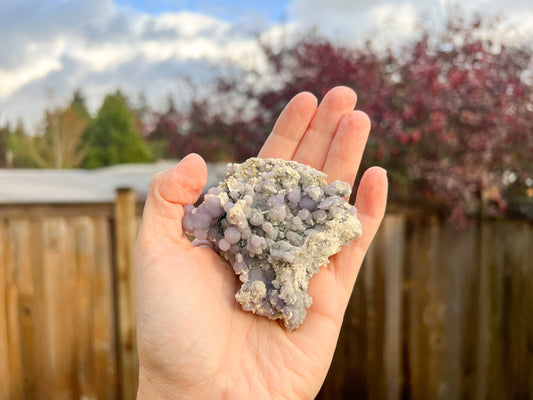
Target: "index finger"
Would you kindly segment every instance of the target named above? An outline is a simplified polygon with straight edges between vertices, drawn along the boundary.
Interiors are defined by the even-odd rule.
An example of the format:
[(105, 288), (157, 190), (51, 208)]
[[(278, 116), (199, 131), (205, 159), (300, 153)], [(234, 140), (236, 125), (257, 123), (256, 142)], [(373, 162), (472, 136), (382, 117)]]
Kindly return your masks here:
[(261, 158), (278, 158), (286, 160), (291, 160), (315, 113), (317, 108), (317, 100), (315, 96), (308, 92), (302, 92), (295, 96), (287, 105), (278, 118), (272, 131), (257, 156)]

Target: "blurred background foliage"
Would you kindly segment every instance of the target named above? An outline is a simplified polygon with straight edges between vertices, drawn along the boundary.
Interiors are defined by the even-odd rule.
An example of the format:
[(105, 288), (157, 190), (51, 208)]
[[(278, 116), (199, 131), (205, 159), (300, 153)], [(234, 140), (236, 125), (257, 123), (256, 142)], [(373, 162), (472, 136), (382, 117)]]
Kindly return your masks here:
[(240, 161), (256, 155), (283, 107), (297, 92), (310, 91), (319, 98), (335, 85), (347, 85), (359, 93), (358, 108), (368, 113), (372, 121), (372, 130), (362, 168), (377, 164), (387, 168), (391, 182), (391, 195), (396, 200), (414, 200), (443, 204), (449, 217), (460, 227), (468, 223), (468, 216), (478, 212), (482, 204), (484, 214), (498, 215), (506, 212), (511, 199), (533, 197), (533, 49), (520, 43), (495, 41), (492, 31), (495, 21), (478, 19), (466, 21), (455, 15), (450, 17), (445, 29), (438, 31), (422, 28), (416, 39), (400, 47), (378, 50), (369, 42), (363, 47), (345, 47), (311, 34), (283, 47), (262, 43), (262, 50), (268, 62), (268, 72), (248, 70), (229, 76), (221, 72), (208, 96), (198, 95), (180, 109), (170, 100), (165, 111), (153, 111), (146, 102), (136, 109), (120, 91), (106, 96), (96, 115), (90, 116), (81, 90), (74, 92), (69, 105), (48, 108), (35, 132), (28, 132), (21, 125), (0, 127), (0, 166), (24, 168), (96, 168), (119, 163), (148, 162), (159, 159), (180, 158), (191, 152), (198, 152), (208, 161)]

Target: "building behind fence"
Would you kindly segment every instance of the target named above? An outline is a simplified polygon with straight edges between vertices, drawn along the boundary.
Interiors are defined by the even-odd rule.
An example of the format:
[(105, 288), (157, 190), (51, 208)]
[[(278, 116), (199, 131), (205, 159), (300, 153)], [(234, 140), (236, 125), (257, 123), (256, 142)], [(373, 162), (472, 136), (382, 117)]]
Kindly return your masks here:
[[(361, 270), (344, 322), (336, 354), (318, 399), (533, 399), (533, 225), (529, 221), (488, 220), (458, 232), (434, 213), (391, 206)], [(115, 203), (0, 205), (0, 399), (135, 399), (137, 380), (133, 291), (132, 251), (142, 208), (132, 190), (117, 191)]]

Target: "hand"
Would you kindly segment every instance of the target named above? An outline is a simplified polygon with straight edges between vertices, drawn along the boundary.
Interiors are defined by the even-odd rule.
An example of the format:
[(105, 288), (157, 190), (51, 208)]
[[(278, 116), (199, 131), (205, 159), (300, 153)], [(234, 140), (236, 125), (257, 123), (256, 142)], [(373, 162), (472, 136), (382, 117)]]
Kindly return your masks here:
[[(311, 279), (308, 292), (314, 298), (304, 323), (295, 331), (287, 332), (281, 324), (242, 310), (233, 297), (240, 285), (230, 265), (207, 246), (193, 246), (182, 232), (181, 223), (184, 205), (196, 202), (205, 184), (207, 173), (205, 162), (197, 154), (191, 154), (174, 167), (153, 177), (135, 252), (138, 350), (140, 365), (138, 398), (157, 399), (219, 399), (314, 398), (322, 385), (333, 356), (346, 307), (364, 256), (384, 215), (387, 191), (386, 171), (376, 167), (367, 170), (361, 179), (356, 199), (358, 216), (363, 226), (363, 236), (330, 258), (330, 264)], [(309, 93), (301, 93), (293, 98), (282, 113), (258, 156), (299, 161), (326, 172), (329, 182), (338, 179), (352, 183), (355, 178), (370, 128), (369, 118), (361, 111), (353, 111), (357, 97), (351, 89), (338, 87), (328, 92), (318, 108), (316, 98)]]

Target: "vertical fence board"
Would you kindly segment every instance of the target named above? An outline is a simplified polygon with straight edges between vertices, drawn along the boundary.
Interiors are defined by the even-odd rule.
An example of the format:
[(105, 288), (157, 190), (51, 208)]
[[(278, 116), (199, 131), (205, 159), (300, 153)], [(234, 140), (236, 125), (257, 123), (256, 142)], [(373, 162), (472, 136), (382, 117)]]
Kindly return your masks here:
[[(75, 295), (75, 283), (73, 271), (75, 264), (73, 257), (72, 240), (72, 234), (69, 229), (64, 218), (50, 217), (43, 220), (44, 246), (43, 268), (45, 289), (45, 301), (48, 314), (48, 324), (50, 352), (49, 357), (54, 368), (50, 397), (55, 398), (73, 398), (77, 390), (77, 383), (74, 377), (75, 369), (74, 315)], [(65, 303), (67, 299), (72, 305), (65, 307)]]
[(7, 265), (10, 249), (10, 236), (7, 231), (5, 221), (0, 219), (0, 387), (2, 390), (0, 393), (0, 399), (5, 400), (11, 398), (11, 388), (12, 382), (9, 365), (9, 342), (7, 312)]
[(31, 254), (28, 250), (32, 248), (31, 237), (31, 225), (29, 219), (24, 218), (11, 221), (11, 228), (16, 238), (17, 285), (18, 289), (18, 301), (19, 305), (18, 316), (18, 321), (20, 329), (21, 341), (21, 357), (23, 381), (23, 385), (25, 398), (31, 398), (36, 390), (36, 375), (34, 358), (35, 336), (34, 318), (33, 317), (35, 300)]
[(374, 398), (378, 399), (385, 398), (387, 389), (385, 381), (384, 368), (384, 353), (383, 344), (385, 332), (385, 273), (385, 259), (384, 250), (386, 245), (384, 236), (381, 234), (376, 237), (372, 246), (372, 250), (368, 256), (365, 271), (365, 296), (367, 300), (367, 329), (368, 347), (367, 358), (368, 372), (367, 379), (371, 383), (368, 388), (369, 398)]
[(410, 344), (412, 339), (410, 334), (411, 330), (411, 299), (414, 286), (413, 280), (412, 261), (413, 257), (411, 255), (414, 244), (414, 226), (413, 219), (409, 216), (404, 216), (404, 237), (401, 239), (404, 243), (403, 269), (402, 280), (402, 305), (401, 309), (402, 315), (401, 325), (402, 335), (401, 339), (402, 353), (402, 371), (403, 377), (402, 381), (401, 396), (404, 399), (412, 398), (413, 395), (411, 386), (413, 381), (412, 354)]
[(44, 224), (44, 218), (35, 218), (30, 223), (32, 276), (35, 296), (33, 320), (35, 332), (33, 349), (34, 355), (33, 381), (34, 379), (36, 389), (34, 395), (36, 399), (49, 399), (53, 390), (53, 380), (55, 365), (51, 363), (52, 342), (51, 333), (49, 326), (50, 314), (46, 300), (47, 292), (47, 285), (45, 280), (44, 247), (45, 243)]
[(402, 284), (403, 274), (404, 244), (403, 240), (398, 240), (404, 237), (404, 218), (400, 215), (392, 215), (383, 222), (382, 233), (385, 243), (384, 251), (385, 259), (385, 319), (383, 351), (384, 363), (384, 370), (386, 390), (386, 398), (389, 400), (395, 400), (399, 399), (402, 381), (401, 361), (402, 353), (401, 345), (402, 343), (402, 328), (401, 324), (402, 312)]
[(424, 323), (427, 328), (429, 353), (428, 354), (428, 387), (430, 398), (437, 399), (445, 399), (445, 393), (446, 387), (445, 383), (443, 359), (445, 358), (445, 315), (447, 306), (445, 294), (447, 287), (447, 271), (443, 270), (442, 253), (442, 225), (436, 216), (429, 217), (429, 232), (428, 263), (425, 267), (427, 270), (427, 277), (426, 288), (428, 301), (424, 308), (423, 315)]
[(412, 223), (412, 237), (409, 250), (410, 254), (409, 266), (410, 274), (409, 284), (410, 288), (409, 303), (409, 325), (408, 330), (409, 362), (411, 382), (411, 395), (413, 399), (424, 399), (429, 398), (428, 377), (429, 334), (424, 319), (424, 314), (425, 308), (428, 302), (428, 294), (426, 285), (428, 277), (428, 254), (430, 243), (430, 237), (428, 221), (422, 220), (418, 217), (413, 217)]
[(119, 335), (120, 387), (123, 400), (134, 399), (136, 395), (138, 375), (138, 364), (136, 348), (136, 338), (133, 265), (133, 252), (137, 233), (136, 206), (136, 192), (132, 189), (118, 189), (115, 205), (115, 229), (116, 251), (117, 281), (119, 320)]
[(493, 245), (488, 247), (489, 251), (489, 264), (483, 265), (484, 269), (488, 269), (490, 272), (489, 300), (490, 314), (489, 326), (490, 331), (489, 335), (490, 339), (488, 370), (489, 387), (489, 393), (486, 398), (497, 400), (505, 397), (503, 355), (503, 307), (504, 293), (503, 288), (505, 248), (505, 238), (506, 232), (502, 221), (495, 221), (491, 226), (489, 243), (493, 243)]
[(503, 254), (501, 230), (500, 222), (489, 223), (485, 222), (481, 226), (481, 237), (479, 259), (480, 270), (479, 311), (478, 337), (477, 378), (477, 399), (499, 399), (503, 396), (501, 360), (501, 329), (502, 325), (501, 298), (502, 291), (501, 287), (503, 267)]
[(461, 398), (472, 399), (476, 397), (477, 383), (477, 355), (479, 344), (477, 335), (479, 318), (479, 307), (480, 269), (479, 261), (481, 232), (478, 228), (473, 228), (474, 242), (474, 247), (471, 259), (463, 263), (462, 278), (464, 280), (463, 305), (464, 321), (462, 330), (461, 381)]
[(368, 388), (368, 383), (366, 379), (367, 363), (366, 355), (368, 338), (366, 324), (366, 301), (363, 274), (368, 265), (364, 264), (361, 269), (353, 291), (341, 333), (343, 335), (342, 341), (346, 343), (344, 351), (345, 356), (344, 371), (339, 372), (344, 375), (345, 386), (342, 389), (343, 398), (355, 398), (360, 397), (367, 398)]
[(364, 290), (364, 297), (366, 300), (365, 308), (363, 316), (366, 320), (366, 329), (365, 333), (366, 339), (366, 350), (363, 354), (367, 368), (366, 369), (367, 395), (369, 399), (377, 398), (376, 388), (377, 376), (378, 372), (375, 364), (376, 360), (375, 347), (376, 342), (375, 337), (376, 324), (375, 319), (375, 298), (373, 290), (376, 260), (376, 247), (379, 240), (379, 236), (377, 236), (368, 251), (362, 268), (363, 276), (360, 278), (362, 282), (361, 289)]
[(9, 227), (9, 236), (6, 263), (6, 276), (5, 280), (6, 284), (6, 310), (8, 349), (7, 353), (9, 373), (11, 382), (10, 389), (10, 394), (12, 398), (23, 398), (24, 394), (23, 381), (22, 348), (22, 341), (19, 320), (19, 289), (18, 284), (19, 264), (22, 252), (27, 250), (21, 247), (19, 230), (17, 229), (18, 223), (13, 221)]
[(112, 233), (108, 219), (104, 217), (95, 218), (94, 241), (94, 270), (91, 276), (92, 281), (91, 285), (93, 309), (92, 351), (94, 355), (94, 368), (96, 387), (96, 398), (101, 399), (114, 399), (118, 398), (117, 387), (117, 365), (115, 340), (116, 336), (115, 325), (116, 318), (114, 306), (111, 254)]
[(76, 350), (75, 361), (76, 365), (75, 378), (78, 387), (77, 396), (86, 399), (96, 399), (94, 355), (92, 349), (92, 344), (93, 316), (92, 312), (93, 306), (93, 299), (92, 276), (94, 268), (94, 257), (95, 253), (94, 244), (94, 230), (93, 223), (87, 218), (80, 217), (71, 222), (74, 231), (75, 245), (75, 289), (76, 293), (74, 298), (75, 310), (74, 322), (77, 328), (75, 332)]
[(443, 361), (445, 365), (446, 384), (443, 397), (447, 399), (461, 399), (461, 391), (463, 377), (461, 369), (463, 354), (463, 333), (465, 329), (467, 295), (470, 291), (470, 284), (473, 278), (473, 268), (469, 267), (475, 258), (475, 229), (458, 230), (446, 225), (442, 239), (442, 269), (447, 278), (445, 321), (445, 342), (446, 350)]
[(533, 308), (533, 262), (531, 259), (531, 245), (533, 242), (533, 224), (529, 224), (527, 229), (518, 229), (522, 234), (518, 250), (515, 254), (517, 261), (515, 265), (518, 265), (520, 273), (514, 274), (519, 281), (519, 285), (523, 288), (524, 296), (515, 300), (520, 304), (513, 310), (513, 314), (521, 322), (516, 325), (515, 330), (516, 334), (520, 338), (522, 357), (517, 364), (517, 376), (522, 371), (527, 371), (524, 374), (524, 388), (516, 391), (523, 395), (529, 394), (531, 399), (533, 395), (533, 318), (527, 318)]
[(533, 397), (533, 324), (531, 314), (533, 307), (533, 264), (532, 257), (533, 235), (533, 226), (524, 224), (512, 223), (502, 234), (505, 245), (504, 296), (503, 314), (504, 322), (503, 342), (504, 348), (503, 357), (506, 398), (526, 399)]
[[(524, 389), (520, 389), (520, 394), (524, 393), (533, 396), (533, 368), (531, 368), (533, 357), (533, 318), (527, 318), (533, 307), (533, 264), (531, 255), (531, 251), (533, 240), (533, 225), (530, 223), (528, 231), (529, 233), (523, 237), (527, 239), (519, 248), (523, 250), (518, 262), (520, 274), (515, 273), (519, 282), (517, 282), (523, 289), (524, 295), (521, 302), (518, 298), (519, 305), (513, 310), (516, 315), (516, 319), (521, 322), (516, 324), (515, 329), (523, 331), (519, 334), (517, 331), (518, 337), (524, 336), (523, 344), (521, 350), (523, 353), (522, 359), (519, 358), (517, 363), (517, 371), (525, 371), (524, 384)], [(511, 352), (511, 357), (515, 354)]]
[(479, 286), (478, 299), (478, 328), (476, 333), (478, 345), (477, 350), (477, 365), (475, 380), (475, 398), (478, 400), (483, 400), (487, 398), (488, 371), (488, 355), (490, 343), (490, 313), (490, 271), (484, 266), (489, 264), (490, 258), (488, 251), (489, 244), (488, 241), (490, 237), (488, 223), (482, 221), (478, 229), (479, 229), (478, 253), (477, 257), (478, 261)]

